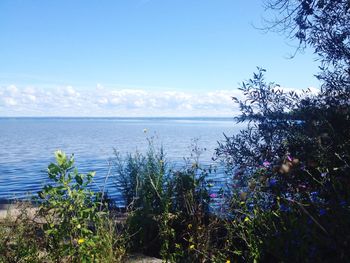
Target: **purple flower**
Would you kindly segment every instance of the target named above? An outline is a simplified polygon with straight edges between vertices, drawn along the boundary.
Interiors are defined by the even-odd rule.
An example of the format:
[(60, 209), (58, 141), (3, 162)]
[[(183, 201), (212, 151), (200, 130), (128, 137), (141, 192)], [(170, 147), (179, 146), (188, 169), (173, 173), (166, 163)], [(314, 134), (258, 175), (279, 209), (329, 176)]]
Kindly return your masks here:
[(264, 161), (263, 164), (263, 166), (267, 168), (268, 167), (272, 164), (271, 163), (267, 161)]
[(347, 205), (346, 201), (342, 200), (342, 202), (341, 200), (339, 204), (341, 207), (345, 207)]
[(285, 212), (287, 212), (291, 209), (289, 207), (283, 204), (280, 204), (280, 208), (279, 206), (280, 210), (280, 211)]
[(310, 193), (310, 198), (312, 202), (316, 202), (317, 201), (318, 193), (319, 192), (314, 192), (316, 191)]
[(216, 198), (217, 196), (217, 194), (213, 193), (211, 194), (210, 195), (211, 198)]
[(327, 175), (327, 173), (321, 173), (321, 177), (326, 177)]
[(273, 178), (270, 178), (269, 181), (269, 186), (271, 187), (276, 185), (277, 184), (277, 180)]
[(291, 163), (293, 159), (292, 158), (289, 154), (287, 157), (287, 158)]
[(328, 212), (324, 209), (320, 209), (319, 211), (319, 215), (322, 216), (326, 214)]

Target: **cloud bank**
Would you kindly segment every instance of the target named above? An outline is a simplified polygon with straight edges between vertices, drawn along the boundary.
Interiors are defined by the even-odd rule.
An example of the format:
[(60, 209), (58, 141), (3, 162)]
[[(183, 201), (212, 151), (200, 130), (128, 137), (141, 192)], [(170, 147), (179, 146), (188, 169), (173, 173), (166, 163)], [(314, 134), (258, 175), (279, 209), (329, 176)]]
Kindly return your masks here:
[(153, 116), (232, 116), (235, 110), (235, 106), (231, 98), (238, 95), (238, 90), (218, 90), (210, 92), (161, 91), (150, 91), (143, 89), (115, 89), (105, 88), (99, 84), (95, 89), (82, 89), (78, 90), (71, 86), (64, 86), (48, 89), (49, 88), (28, 87), (20, 88), (13, 85), (4, 87), (0, 87), (0, 116), (88, 116), (92, 117), (105, 116), (128, 117)]
[(232, 96), (240, 97), (242, 93), (238, 90), (218, 90), (209, 92), (161, 91), (150, 91), (143, 89), (117, 89), (105, 88), (99, 84), (93, 89), (76, 89), (71, 86), (64, 86), (47, 89), (49, 88), (28, 87), (20, 88), (13, 85), (4, 87), (0, 87), (0, 116), (35, 116), (90, 117), (127, 117), (158, 116), (180, 117), (201, 116), (230, 117), (238, 113), (237, 107), (232, 101)]

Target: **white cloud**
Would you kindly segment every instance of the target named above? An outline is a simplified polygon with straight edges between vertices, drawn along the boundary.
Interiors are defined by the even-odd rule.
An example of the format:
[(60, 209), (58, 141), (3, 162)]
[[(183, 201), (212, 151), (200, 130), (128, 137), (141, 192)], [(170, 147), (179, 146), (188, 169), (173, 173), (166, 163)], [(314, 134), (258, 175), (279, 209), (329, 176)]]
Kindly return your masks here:
[(13, 98), (9, 97), (5, 97), (3, 98), (4, 104), (7, 106), (11, 106), (9, 107), (17, 105), (17, 101)]
[[(21, 88), (14, 85), (3, 87), (0, 86), (0, 116), (119, 116), (123, 117), (142, 116), (226, 116), (231, 117), (237, 113), (237, 106), (231, 101), (233, 96), (237, 97), (241, 96), (241, 92), (237, 89), (233, 90), (217, 90), (208, 92), (162, 91), (150, 91), (143, 89), (114, 89), (106, 88), (99, 84), (93, 89), (77, 89), (71, 86), (64, 86), (48, 89), (33, 87), (25, 87)], [(315, 88), (311, 88), (312, 92), (317, 92)]]

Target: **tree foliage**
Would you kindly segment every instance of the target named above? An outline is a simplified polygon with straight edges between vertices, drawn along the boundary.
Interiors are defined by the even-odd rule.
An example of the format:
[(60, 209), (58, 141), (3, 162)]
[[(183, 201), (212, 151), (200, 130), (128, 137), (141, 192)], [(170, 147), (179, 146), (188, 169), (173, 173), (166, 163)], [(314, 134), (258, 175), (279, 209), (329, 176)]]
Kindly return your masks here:
[(350, 2), (345, 0), (267, 0), (266, 7), (276, 15), (267, 29), (280, 29), (293, 39), (299, 40), (300, 48), (312, 47), (321, 60), (319, 77), (323, 86), (318, 94), (307, 92), (286, 92), (274, 83), (267, 83), (264, 79), (265, 70), (259, 69), (252, 79), (242, 83), (243, 99), (232, 98), (239, 106), (241, 114), (235, 119), (248, 125), (239, 134), (225, 137), (225, 141), (219, 145), (216, 154), (235, 170), (233, 177), (233, 195), (230, 206), (238, 222), (232, 227), (235, 238), (244, 240), (240, 247), (235, 247), (247, 260), (269, 262), (301, 262), (346, 262), (349, 256), (350, 188), (350, 66)]
[(347, 0), (266, 0), (265, 5), (267, 9), (272, 10), (275, 15), (275, 19), (269, 19), (269, 25), (268, 29), (278, 29), (284, 31), (292, 38), (298, 39), (301, 45), (308, 45), (314, 48), (316, 53), (322, 56), (323, 62), (334, 65), (345, 64), (349, 64), (350, 58), (350, 49), (349, 44), (350, 26), (349, 22), (350, 16), (350, 2)]
[(320, 67), (321, 71), (317, 76), (322, 82), (322, 90), (326, 104), (347, 104), (350, 99), (350, 76), (350, 2), (347, 0), (265, 0), (265, 7), (274, 14), (274, 19), (268, 19), (268, 26), (265, 28), (269, 30), (274, 29), (287, 33), (290, 38), (299, 40), (300, 48), (310, 46), (319, 57), (321, 61)]

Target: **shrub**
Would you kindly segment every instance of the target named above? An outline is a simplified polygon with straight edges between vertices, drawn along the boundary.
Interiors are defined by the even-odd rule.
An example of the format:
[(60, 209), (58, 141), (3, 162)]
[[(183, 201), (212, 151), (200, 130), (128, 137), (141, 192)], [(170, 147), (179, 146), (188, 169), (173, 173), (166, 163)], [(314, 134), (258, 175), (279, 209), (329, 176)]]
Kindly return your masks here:
[(151, 140), (146, 155), (138, 153), (124, 157), (118, 154), (115, 160), (117, 186), (122, 192), (125, 203), (129, 208), (128, 225), (129, 233), (132, 237), (131, 251), (138, 251), (149, 255), (160, 256), (167, 262), (200, 262), (208, 258), (209, 252), (215, 250), (213, 247), (211, 225), (214, 225), (209, 213), (210, 199), (209, 190), (212, 184), (207, 178), (214, 171), (211, 167), (204, 169), (199, 164), (200, 149), (194, 144), (191, 158), (186, 160), (186, 164), (182, 167), (170, 168), (166, 160), (162, 149), (156, 150)]
[(240, 249), (231, 251), (238, 251), (245, 260), (269, 262), (274, 261), (298, 261), (309, 262), (322, 261), (329, 262), (335, 260), (342, 262), (347, 260), (350, 229), (346, 224), (350, 219), (349, 206), (350, 186), (349, 176), (350, 146), (350, 113), (348, 105), (328, 103), (327, 96), (324, 92), (314, 96), (283, 92), (276, 84), (266, 84), (263, 77), (264, 70), (260, 70), (253, 79), (243, 84), (242, 90), (246, 98), (238, 101), (242, 114), (236, 120), (247, 123), (247, 128), (234, 137), (226, 137), (226, 142), (218, 146), (217, 153), (227, 164), (239, 166), (234, 177), (235, 181), (231, 203), (231, 210), (237, 224), (229, 224), (228, 228), (235, 232), (235, 236), (244, 241)]
[(155, 151), (152, 141), (149, 141), (149, 148), (145, 155), (140, 153), (128, 154), (125, 159), (120, 154), (116, 153), (115, 163), (116, 173), (115, 177), (117, 188), (121, 191), (125, 204), (128, 208), (129, 215), (127, 221), (129, 234), (131, 235), (130, 250), (144, 253), (153, 256), (159, 256), (161, 242), (159, 238), (159, 226), (158, 221), (160, 216), (164, 210), (165, 183), (167, 172), (163, 150)]
[(44, 229), (46, 237), (46, 248), (51, 258), (56, 261), (60, 262), (66, 260), (73, 262), (114, 262), (122, 257), (124, 252), (123, 245), (123, 236), (117, 236), (115, 224), (111, 219), (104, 203), (101, 199), (102, 193), (96, 193), (88, 188), (95, 174), (96, 173), (80, 174), (74, 166), (74, 161), (73, 156), (69, 158), (61, 151), (55, 152), (56, 164), (51, 163), (48, 168), (48, 172), (49, 178), (53, 181), (53, 185), (46, 185), (39, 194), (40, 199), (39, 214), (44, 220)]
[(42, 230), (39, 224), (34, 219), (32, 214), (33, 208), (31, 204), (23, 202), (24, 203), (19, 203), (14, 206), (17, 211), (15, 214), (11, 214), (11, 210), (9, 210), (6, 219), (0, 222), (0, 262), (40, 262), (45, 259), (42, 247)]

